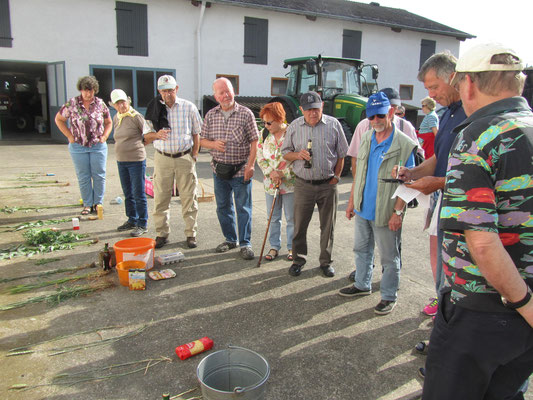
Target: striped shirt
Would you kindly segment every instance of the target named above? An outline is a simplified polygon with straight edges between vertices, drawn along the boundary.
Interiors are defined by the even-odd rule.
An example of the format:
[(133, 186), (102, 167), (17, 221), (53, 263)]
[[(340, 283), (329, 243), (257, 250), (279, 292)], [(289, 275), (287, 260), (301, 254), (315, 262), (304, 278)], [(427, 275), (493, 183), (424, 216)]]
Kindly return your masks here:
[(281, 151), (283, 156), (290, 152), (298, 152), (307, 148), (308, 139), (312, 139), (312, 168), (308, 169), (304, 168), (304, 160), (295, 160), (292, 165), (295, 175), (306, 180), (320, 180), (329, 178), (334, 176), (335, 167), (339, 159), (345, 157), (348, 149), (348, 145), (341, 125), (336, 118), (323, 114), (321, 119), (316, 126), (312, 127), (306, 123), (303, 116), (293, 121), (288, 127)]
[[(164, 141), (159, 139), (153, 141), (153, 144), (156, 149), (163, 152), (173, 154), (191, 149), (193, 145), (193, 135), (200, 135), (202, 121), (197, 108), (192, 102), (177, 97), (175, 103), (170, 109), (166, 104), (167, 113), (167, 117), (170, 125), (171, 131), (168, 139)], [(143, 127), (143, 135), (154, 131), (152, 121), (146, 120)]]
[[(222, 152), (212, 149), (210, 151), (214, 161), (233, 165), (242, 163), (247, 161), (250, 153), (250, 144), (259, 139), (259, 134), (254, 115), (250, 109), (235, 103), (234, 107), (227, 119), (224, 118), (220, 105), (210, 110), (205, 117), (202, 128), (202, 137), (212, 141), (220, 140), (225, 142), (225, 151)], [(236, 177), (244, 176), (244, 165), (235, 176)]]

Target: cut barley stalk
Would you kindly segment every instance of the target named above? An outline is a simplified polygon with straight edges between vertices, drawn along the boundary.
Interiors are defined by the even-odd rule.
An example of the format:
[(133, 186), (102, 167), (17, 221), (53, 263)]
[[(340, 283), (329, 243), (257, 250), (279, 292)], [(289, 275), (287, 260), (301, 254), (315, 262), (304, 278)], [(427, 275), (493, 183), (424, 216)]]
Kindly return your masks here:
[(48, 281), (32, 284), (25, 284), (12, 286), (7, 288), (6, 291), (10, 294), (17, 294), (27, 292), (36, 289), (48, 286), (57, 285), (64, 284), (62, 283), (72, 282), (84, 279), (94, 279), (108, 274), (108, 271), (99, 270), (101, 271), (93, 272), (87, 274), (71, 277), (67, 277), (54, 280)]
[(19, 211), (29, 212), (30, 211), (37, 211), (45, 209), (63, 208), (67, 208), (78, 207), (80, 206), (79, 202), (78, 204), (57, 205), (45, 206), (47, 205), (37, 206), (30, 206), (26, 207), (20, 206), (14, 206), (10, 207), (6, 206), (0, 208), (0, 212), (9, 213), (13, 213)]
[[(49, 270), (37, 273), (30, 274), (22, 276), (18, 276), (9, 278), (0, 278), (0, 283), (4, 283), (13, 281), (17, 280), (33, 278), (42, 277), (55, 274), (67, 272), (73, 272), (89, 268), (96, 268), (97, 266), (95, 262), (90, 263), (82, 265), (76, 267), (60, 268), (53, 270)], [(49, 262), (53, 262), (61, 260), (60, 258), (53, 258), (49, 259), (45, 259), (39, 260), (34, 264), (38, 265), (45, 264)], [(42, 262), (46, 260), (48, 262)]]

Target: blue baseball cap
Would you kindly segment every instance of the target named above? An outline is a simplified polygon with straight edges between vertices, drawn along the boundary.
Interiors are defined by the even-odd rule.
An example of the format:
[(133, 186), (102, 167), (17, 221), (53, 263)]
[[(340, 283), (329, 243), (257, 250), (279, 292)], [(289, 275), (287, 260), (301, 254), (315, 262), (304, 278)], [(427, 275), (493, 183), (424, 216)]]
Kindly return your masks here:
[(370, 96), (367, 103), (366, 112), (368, 118), (377, 114), (387, 114), (390, 108), (390, 102), (386, 94), (382, 92), (378, 92)]

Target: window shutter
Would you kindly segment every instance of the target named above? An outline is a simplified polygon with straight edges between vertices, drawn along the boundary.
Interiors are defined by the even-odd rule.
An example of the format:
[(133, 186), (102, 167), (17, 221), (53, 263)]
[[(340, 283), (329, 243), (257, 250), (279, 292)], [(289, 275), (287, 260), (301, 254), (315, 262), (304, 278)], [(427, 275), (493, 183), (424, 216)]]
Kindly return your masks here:
[(419, 68), (423, 65), (426, 60), (434, 54), (435, 54), (436, 46), (436, 41), (423, 39), (421, 41), (420, 59), (420, 63)]
[(0, 47), (12, 47), (12, 43), (13, 39), (11, 36), (10, 15), (9, 6), (9, 0), (0, 0)]
[(116, 1), (116, 8), (117, 32), (117, 42), (118, 54), (121, 55), (148, 56), (147, 5), (134, 3), (122, 2)]
[(343, 31), (343, 37), (342, 58), (350, 58), (361, 59), (361, 53), (362, 31), (349, 30), (345, 29)]
[(266, 65), (268, 62), (268, 20), (249, 17), (245, 17), (244, 26), (244, 63), (255, 64), (262, 64)]

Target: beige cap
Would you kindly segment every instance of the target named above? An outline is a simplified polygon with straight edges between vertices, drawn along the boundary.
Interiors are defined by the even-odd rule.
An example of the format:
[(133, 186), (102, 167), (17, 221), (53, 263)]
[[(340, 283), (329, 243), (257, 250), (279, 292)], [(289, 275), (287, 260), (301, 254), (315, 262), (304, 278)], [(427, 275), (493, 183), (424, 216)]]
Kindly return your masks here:
[(176, 81), (174, 77), (170, 75), (163, 75), (158, 79), (158, 83), (157, 84), (158, 90), (170, 89), (174, 89), (177, 85)]
[(114, 104), (121, 100), (128, 101), (128, 98), (125, 92), (121, 89), (114, 89), (111, 93), (110, 95), (111, 101)]

